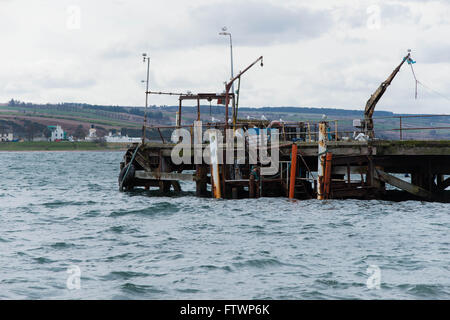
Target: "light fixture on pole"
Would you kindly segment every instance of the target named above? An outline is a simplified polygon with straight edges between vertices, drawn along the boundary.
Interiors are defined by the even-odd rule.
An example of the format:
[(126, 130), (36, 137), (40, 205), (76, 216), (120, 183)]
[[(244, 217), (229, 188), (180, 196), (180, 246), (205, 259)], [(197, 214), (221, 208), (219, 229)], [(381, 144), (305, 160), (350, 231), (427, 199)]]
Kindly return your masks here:
[(142, 136), (142, 143), (145, 143), (145, 135), (147, 124), (147, 113), (148, 101), (148, 97), (149, 89), (148, 91), (149, 83), (149, 66), (150, 60), (146, 53), (144, 53), (142, 54), (143, 58), (143, 63), (147, 62), (147, 75), (146, 80), (142, 80), (142, 82), (146, 82), (145, 101), (144, 121), (144, 125), (142, 131), (143, 129)]
[[(225, 25), (222, 29), (222, 30), (223, 31), (218, 34), (221, 35), (229, 36), (230, 44), (230, 48), (231, 66), (231, 78), (232, 80), (234, 76), (233, 73), (233, 53), (232, 40), (232, 36), (230, 32), (227, 32), (227, 28)], [(233, 94), (235, 93), (234, 88), (234, 84), (232, 84), (232, 88)]]

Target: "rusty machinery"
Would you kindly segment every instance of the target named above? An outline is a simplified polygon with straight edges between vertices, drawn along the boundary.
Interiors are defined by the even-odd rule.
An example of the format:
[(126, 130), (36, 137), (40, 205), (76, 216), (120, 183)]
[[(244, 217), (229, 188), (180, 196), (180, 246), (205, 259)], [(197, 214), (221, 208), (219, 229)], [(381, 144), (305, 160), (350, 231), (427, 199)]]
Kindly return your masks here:
[(391, 83), (400, 70), (400, 69), (406, 60), (410, 64), (415, 62), (411, 58), (411, 50), (408, 50), (408, 53), (385, 81), (381, 83), (381, 84), (371, 96), (367, 102), (364, 113), (364, 120), (355, 120), (354, 126), (362, 130), (363, 133), (373, 140), (374, 136), (374, 132), (373, 115), (376, 105), (383, 95), (388, 87)]

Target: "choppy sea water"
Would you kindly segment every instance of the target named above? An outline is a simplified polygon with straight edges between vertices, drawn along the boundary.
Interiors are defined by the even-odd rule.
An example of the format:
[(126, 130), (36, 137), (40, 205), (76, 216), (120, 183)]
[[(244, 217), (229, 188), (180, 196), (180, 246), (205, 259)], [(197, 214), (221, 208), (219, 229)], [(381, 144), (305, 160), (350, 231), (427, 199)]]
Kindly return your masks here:
[[(118, 168), (122, 152), (18, 152), (0, 154), (0, 299), (450, 299), (450, 204), (411, 201), (399, 203), (380, 201), (319, 201), (315, 200), (292, 202), (282, 198), (231, 200), (200, 199), (195, 197), (193, 184), (182, 184), (184, 195), (160, 197), (157, 191), (139, 191), (119, 193), (117, 183)], [(80, 271), (80, 289), (68, 289), (69, 270), (75, 265)], [(368, 272), (369, 265), (379, 269), (379, 276)], [(77, 283), (70, 278), (69, 286)]]

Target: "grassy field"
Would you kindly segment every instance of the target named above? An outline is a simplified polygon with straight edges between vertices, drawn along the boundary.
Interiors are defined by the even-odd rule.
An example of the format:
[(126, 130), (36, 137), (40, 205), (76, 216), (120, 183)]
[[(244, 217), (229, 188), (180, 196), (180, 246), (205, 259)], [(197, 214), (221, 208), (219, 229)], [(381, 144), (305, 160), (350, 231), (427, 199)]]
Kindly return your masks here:
[[(97, 117), (92, 116), (92, 117), (87, 116), (84, 114), (62, 115), (54, 114), (53, 115), (45, 114), (21, 113), (17, 112), (7, 111), (0, 110), (1, 114), (17, 116), (18, 117), (35, 117), (55, 119), (62, 119), (74, 121), (77, 121), (81, 123), (85, 123), (103, 125), (119, 127), (140, 128), (141, 124), (123, 121), (103, 119), (97, 116)], [(76, 116), (84, 116), (83, 118)]]
[(85, 142), (67, 142), (69, 141), (53, 142), (41, 141), (39, 142), (0, 142), (0, 151), (103, 151), (126, 150), (128, 143), (107, 143)]

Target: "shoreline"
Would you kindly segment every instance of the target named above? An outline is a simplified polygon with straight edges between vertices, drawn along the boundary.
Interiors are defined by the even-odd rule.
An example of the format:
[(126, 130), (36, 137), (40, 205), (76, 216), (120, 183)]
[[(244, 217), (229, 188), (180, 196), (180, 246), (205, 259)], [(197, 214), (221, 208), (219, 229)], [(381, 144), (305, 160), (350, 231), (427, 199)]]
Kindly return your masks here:
[(34, 142), (0, 142), (0, 152), (76, 152), (87, 151), (94, 152), (117, 151), (123, 151), (127, 150), (130, 144), (128, 143), (109, 143), (83, 142), (71, 142), (65, 141), (57, 142), (39, 141)]
[(24, 152), (123, 152), (127, 150), (128, 149), (102, 149), (92, 150), (88, 149), (84, 150), (83, 149), (73, 150), (44, 150), (46, 149), (38, 150), (25, 150), (27, 149), (21, 150), (1, 150), (0, 148), (0, 153), (5, 153)]

